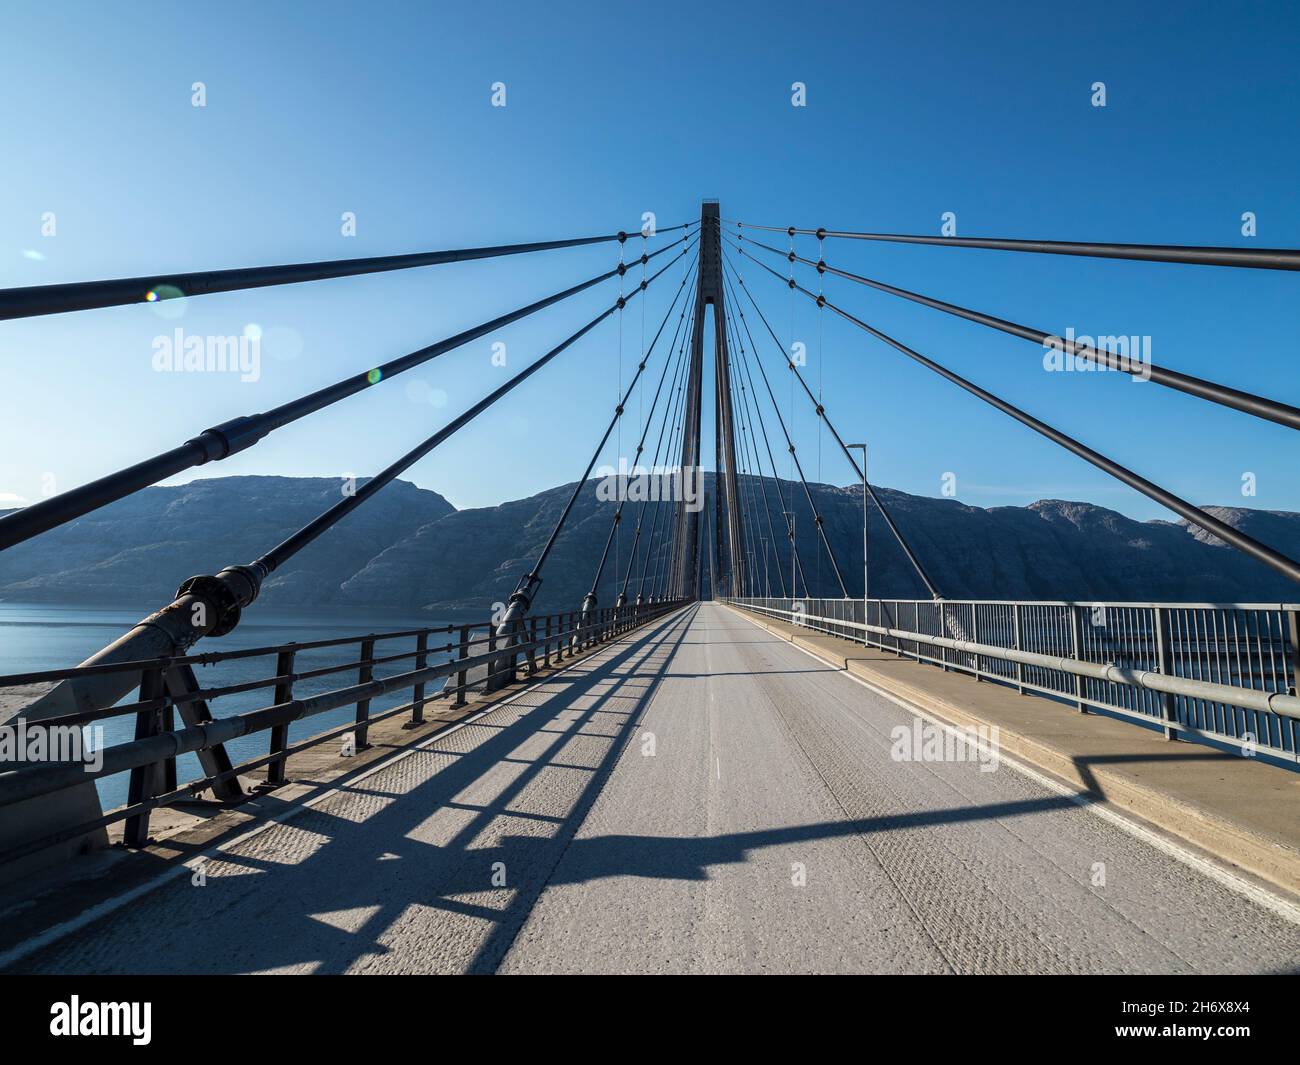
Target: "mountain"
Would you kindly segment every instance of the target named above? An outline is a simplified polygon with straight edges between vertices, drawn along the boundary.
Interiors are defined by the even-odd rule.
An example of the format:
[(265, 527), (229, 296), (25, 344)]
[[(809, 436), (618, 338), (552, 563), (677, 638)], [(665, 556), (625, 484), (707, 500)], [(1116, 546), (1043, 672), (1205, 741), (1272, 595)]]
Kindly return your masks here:
[[(1296, 601), (1300, 588), (1185, 521), (1137, 521), (1093, 504), (1044, 499), (1027, 507), (977, 508), (952, 499), (932, 499), (877, 487), (877, 492), (941, 592), (948, 598), (1212, 601)], [(323, 478), (231, 477), (199, 480), (177, 487), (153, 487), (0, 555), (0, 598), (30, 601), (163, 605), (184, 578), (259, 556), (340, 498), (341, 481)], [(572, 492), (572, 483), (494, 507), (458, 510), (436, 493), (397, 480), (268, 578), (261, 599), (277, 606), (348, 605), (402, 609), (476, 609), (505, 600), (543, 547)], [(791, 570), (783, 511), (792, 505), (804, 574), (814, 594), (840, 594), (829, 556), (815, 542), (815, 525), (801, 484), (745, 477), (742, 489), (755, 520), (747, 529), (760, 577), (778, 595)], [(614, 504), (599, 500), (593, 480), (585, 486), (545, 566), (539, 610), (576, 608), (591, 582), (608, 537)], [(809, 485), (849, 594), (861, 593), (861, 488)], [(869, 525), (872, 595), (909, 597), (927, 594), (874, 506)], [(1300, 514), (1210, 506), (1216, 516), (1292, 557), (1300, 557)], [(605, 605), (613, 601), (626, 570), (640, 505), (628, 504), (598, 594)], [(650, 503), (630, 590), (637, 592), (655, 507), (661, 507), (660, 544), (671, 505)], [(713, 477), (706, 473), (705, 492), (713, 499)], [(712, 506), (704, 518), (712, 529)]]
[[(0, 554), (0, 598), (77, 603), (165, 603), (187, 576), (214, 573), (226, 565), (255, 559), (342, 498), (342, 479), (248, 476), (196, 480), (178, 487), (152, 487)], [(339, 581), (363, 568), (375, 555), (408, 531), (455, 513), (455, 508), (438, 494), (396, 480), (270, 576), (264, 588), (265, 600), (300, 605), (336, 602)]]

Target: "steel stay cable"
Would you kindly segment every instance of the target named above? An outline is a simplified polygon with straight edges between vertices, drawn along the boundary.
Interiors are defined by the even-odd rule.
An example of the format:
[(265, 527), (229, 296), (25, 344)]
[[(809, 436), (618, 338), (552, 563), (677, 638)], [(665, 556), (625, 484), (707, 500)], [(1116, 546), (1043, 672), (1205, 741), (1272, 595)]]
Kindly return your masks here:
[[(902, 535), (888, 510), (875, 492), (874, 486), (867, 482), (862, 469), (825, 412), (823, 405), (817, 402), (792, 360), (781, 350), (788, 366), (799, 381), (818, 415), (825, 423), (858, 478), (866, 484), (866, 490), (870, 499), (875, 505), (913, 568), (934, 599), (942, 598), (931, 578), (915, 553)], [(737, 276), (740, 287), (745, 290), (751, 304), (760, 317), (777, 346), (782, 347), (765, 316), (737, 269)], [(791, 287), (792, 295), (795, 287), (790, 279), (785, 278), (732, 242), (728, 242), (747, 257)]]
[[(618, 240), (622, 245), (630, 234), (623, 232), (588, 237), (505, 245), (281, 265), (194, 272), (0, 289), (0, 321), (181, 298), (354, 276), (598, 244)], [(697, 221), (657, 230), (661, 233), (690, 229)], [(168, 288), (177, 290), (179, 298), (161, 294)]]
[[(671, 576), (672, 562), (678, 547), (677, 541), (678, 533), (675, 510), (669, 519), (672, 525), (671, 534), (666, 530), (664, 539), (655, 561), (655, 571), (651, 586), (651, 597), (659, 597), (668, 593)], [(679, 381), (677, 406), (668, 443), (668, 455), (681, 454), (686, 416), (686, 397), (689, 390), (689, 367)], [(693, 309), (689, 334), (693, 334), (698, 315), (698, 302)], [(663, 508), (656, 508), (655, 530), (658, 526), (658, 518)], [(691, 339), (684, 337), (683, 344), (692, 343)]]
[(761, 226), (725, 219), (727, 225), (735, 225), (739, 228), (805, 235), (911, 244), (946, 246), (1035, 253), (1201, 265), (1282, 270), (1300, 270), (1300, 249), (1252, 249), (1206, 246), (1156, 245), (1052, 241), (994, 238), (972, 238), (872, 233), (837, 230)]
[(752, 244), (783, 258), (810, 266), (821, 274), (828, 273), (1041, 345), (1053, 344), (1065, 352), (1106, 368), (1135, 376), (1146, 377), (1159, 384), (1293, 429), (1300, 429), (1300, 408), (1275, 400), (1100, 348), (1086, 344), (917, 293), (831, 266), (823, 260), (814, 261), (797, 255), (789, 259), (790, 254), (757, 240), (741, 237)]
[[(686, 391), (688, 384), (690, 356), (686, 352), (695, 327), (698, 307), (693, 304), (689, 326), (682, 340), (682, 372), (678, 380), (674, 407), (667, 438), (667, 449), (664, 455), (665, 463), (672, 454), (681, 454), (681, 434), (679, 430), (683, 423)], [(670, 516), (673, 526), (671, 533), (666, 528), (663, 542), (655, 546), (661, 516), (665, 508), (659, 505), (655, 510), (651, 533), (651, 547), (657, 548), (653, 554), (648, 549), (638, 590), (639, 594), (644, 594), (646, 573), (652, 557), (655, 567), (650, 586), (651, 598), (658, 596), (661, 573), (665, 562), (675, 548), (676, 524)]]
[[(670, 394), (670, 401), (664, 408), (665, 421), (661, 426), (654, 462), (658, 464), (664, 437), (664, 429), (668, 426), (668, 454), (672, 454), (673, 442), (677, 436), (677, 422), (684, 401), (683, 394), (687, 362), (686, 347), (696, 319), (696, 306), (692, 304), (689, 323), (682, 339), (678, 355), (678, 371), (674, 378), (674, 393)], [(656, 539), (663, 507), (656, 506), (638, 588), (638, 598), (644, 598), (646, 579), (652, 557), (656, 563), (656, 572), (651, 585), (651, 595), (656, 591), (658, 580), (658, 560)], [(638, 532), (642, 526), (648, 501), (643, 501), (641, 510), (638, 516)], [(628, 582), (625, 578), (623, 590), (625, 594)]]
[[(180, 446), (0, 518), (0, 551), (82, 516), (184, 470), (213, 461), (219, 461), (255, 445), (269, 433), (473, 340), (620, 274), (618, 267), (520, 308), (359, 374), (354, 375), (259, 414), (238, 417), (206, 430)], [(646, 257), (650, 260), (691, 238), (684, 236)]]
[[(823, 525), (823, 521), (810, 492), (795, 446), (777, 407), (775, 398), (762, 363), (755, 352), (755, 358), (774, 406), (777, 410), (778, 419), (787, 442), (788, 449), (804, 490), (807, 502), (814, 519), (814, 523), (829, 556), (844, 598), (848, 598), (847, 591), (836, 559), (827, 539)], [(744, 287), (742, 278), (740, 287)]]
[[(626, 602), (629, 585), (635, 568), (643, 534), (645, 513), (650, 499), (641, 499), (641, 506), (638, 512), (633, 541), (628, 564), (620, 589), (619, 598)], [(651, 529), (651, 537), (646, 541), (639, 595), (644, 593), (644, 576), (654, 548), (654, 534), (657, 530), (657, 519)], [(652, 467), (658, 468), (659, 451), (663, 441), (663, 432), (667, 425), (673, 401), (673, 392), (670, 390), (670, 398), (666, 404)], [(681, 351), (676, 361), (673, 379), (674, 389), (684, 363)], [(656, 519), (660, 508), (656, 506)]]
[[(628, 565), (625, 571), (619, 594), (619, 598), (626, 602), (628, 588), (635, 566), (642, 536), (645, 511), (649, 501), (648, 497), (641, 500), (641, 506), (638, 512)], [(684, 363), (684, 349), (678, 349), (674, 362), (674, 371), (668, 399), (665, 403), (664, 410), (651, 469), (658, 469), (660, 450), (671, 410), (675, 387)], [(648, 561), (652, 543), (648, 541), (646, 547)], [(674, 340), (673, 348), (678, 347)], [(614, 580), (617, 581), (617, 569)]]
[[(352, 496), (345, 497), (251, 565), (268, 574), (375, 493), (416, 461), (427, 454), (507, 393), (540, 369), (627, 302), (621, 298), (540, 358), (493, 391), (360, 487)], [(676, 262), (676, 257), (650, 278), (633, 289), (631, 298), (644, 292), (653, 281)], [(689, 244), (677, 257), (685, 256), (690, 250)]]
[[(686, 313), (686, 307), (684, 303), (673, 338), (670, 344), (648, 417), (642, 416), (642, 431), (632, 463), (634, 470), (643, 450), (648, 433), (669, 368), (674, 364), (673, 355)], [(594, 596), (608, 558), (611, 547), (622, 517), (626, 496), (624, 492), (612, 520), (609, 534), (591, 586), (590, 595)], [(643, 352), (638, 372), (643, 371), (678, 301), (687, 288), (688, 279), (684, 276), (648, 349), (644, 347), (644, 337), (642, 341)], [(642, 301), (642, 312), (645, 307), (645, 301)]]
[[(749, 365), (748, 355), (742, 345), (741, 349), (742, 365), (754, 396), (754, 406), (759, 418), (778, 496), (784, 518), (786, 513), (785, 506), (786, 502), (782, 493), (780, 481), (766, 428), (766, 424), (762, 416), (761, 404)], [(754, 353), (754, 362), (758, 364), (774, 411), (780, 423), (781, 415), (773, 392), (762, 365), (759, 361), (752, 334), (742, 312), (739, 311), (739, 302), (729, 278), (724, 273), (724, 281), (728, 284), (740, 318), (741, 326), (750, 340), (751, 349)], [(790, 480), (791, 489), (790, 510), (791, 522), (786, 534), (791, 544), (791, 551), (797, 571), (797, 576), (803, 583), (805, 596), (811, 595), (802, 560), (798, 553), (793, 524), (794, 508), (793, 481)], [(797, 594), (797, 584), (792, 574), (791, 596)], [(785, 432), (785, 426), (781, 422), (782, 430), (790, 446), (789, 434)]]
[[(681, 333), (689, 312), (692, 325), (694, 321), (694, 305), (683, 305), (677, 332), (670, 347), (670, 356), (674, 362), (673, 374), (664, 406), (651, 469), (659, 469), (659, 461), (666, 430), (674, 413), (675, 400), (679, 394), (678, 385), (685, 363), (685, 338), (689, 333), (690, 326), (686, 326), (687, 333)], [(649, 500), (648, 496), (640, 504), (628, 566), (625, 572), (619, 596), (625, 601), (643, 531), (645, 513)], [(654, 406), (646, 420), (646, 431), (653, 420), (654, 411)], [(648, 563), (653, 540), (646, 544), (646, 563)], [(639, 596), (644, 590), (644, 565)], [(675, 357), (671, 354), (672, 349), (676, 349)], [(656, 518), (660, 510), (656, 506)], [(656, 391), (656, 406), (659, 393)], [(642, 445), (646, 438), (643, 432)], [(642, 450), (638, 446), (638, 457)]]
[[(739, 408), (740, 455), (737, 461), (737, 489), (742, 511), (742, 524), (747, 526), (746, 537), (751, 548), (746, 571), (751, 586), (757, 587), (754, 547), (761, 538), (756, 532), (757, 520), (757, 506), (752, 471), (747, 469), (749, 458), (746, 444), (748, 437), (747, 406), (742, 399), (744, 388), (743, 378), (731, 374), (731, 400), (733, 411)], [(730, 314), (724, 306), (725, 327), (729, 337), (729, 344), (738, 347), (738, 340)], [(746, 478), (748, 482), (748, 492), (746, 492)]]
[[(762, 417), (761, 404), (749, 364), (749, 357), (742, 345), (742, 365), (754, 396), (754, 406), (759, 418), (778, 496), (784, 517), (786, 502), (782, 493), (780, 481), (766, 428), (766, 422)], [(736, 304), (741, 326), (750, 340), (750, 349), (754, 354), (754, 360), (759, 366), (774, 410), (780, 423), (781, 416), (775, 397), (758, 357), (753, 337), (743, 313), (739, 308), (739, 301), (729, 277), (724, 274), (724, 279), (732, 294), (732, 300)], [(802, 560), (797, 550), (793, 526), (787, 530), (787, 537), (791, 542), (792, 555), (797, 569), (797, 576), (803, 583), (806, 597), (811, 592)], [(790, 508), (791, 522), (794, 514), (793, 480), (789, 479), (791, 490)], [(782, 430), (790, 446), (789, 435), (782, 424)], [(797, 594), (797, 585), (791, 588), (791, 595)]]
[[(1294, 581), (1300, 582), (1300, 563), (1267, 546), (1111, 459), (1004, 400), (871, 326), (829, 301), (825, 301), (825, 306), (891, 347), (962, 388), (1074, 454), (1183, 517), (1191, 524), (1205, 530)], [(796, 284), (799, 290), (815, 301), (816, 295)]]
[[(786, 513), (786, 502), (782, 491), (780, 479), (776, 469), (775, 462), (761, 408), (759, 397), (755, 387), (742, 341), (740, 345), (742, 368), (750, 386), (750, 392), (753, 397), (754, 410), (762, 432), (765, 446), (772, 471), (772, 479), (776, 489), (783, 518)], [(792, 540), (792, 554), (799, 571), (799, 576), (803, 577), (802, 562), (794, 548), (792, 532), (787, 528), (787, 539)], [(778, 564), (778, 575), (782, 588), (784, 588), (783, 567)], [(742, 324), (753, 345), (752, 335), (741, 314)], [(805, 577), (804, 582), (806, 594), (808, 587)], [(797, 587), (791, 590), (792, 596), (797, 591)], [(791, 500), (791, 514), (793, 511), (793, 500)], [(770, 526), (770, 503), (768, 502)], [(773, 532), (774, 551), (775, 549), (775, 537)], [(761, 460), (759, 466), (761, 476)], [(764, 487), (765, 495), (766, 502), (766, 487)], [(732, 291), (734, 299), (734, 286)]]
[[(583, 475), (578, 481), (551, 534), (530, 570), (521, 580), (515, 596), (522, 596), (531, 603), (531, 591), (540, 581), (540, 572), (548, 558), (580, 493), (611, 433), (621, 417), (625, 404), (644, 370), (643, 366), (637, 372), (617, 406), (614, 414), (590, 460)], [(680, 258), (689, 252), (693, 244), (688, 244), (684, 250), (651, 278), (652, 281), (670, 267)], [(644, 291), (647, 282), (643, 284), (632, 292)], [(616, 310), (624, 301), (620, 298)]]
[[(730, 323), (736, 341), (736, 345), (741, 353), (743, 375), (738, 375), (741, 385), (743, 416), (749, 426), (749, 441), (752, 451), (753, 469), (757, 471), (757, 477), (762, 493), (762, 509), (766, 518), (768, 532), (774, 551), (776, 542), (766, 481), (762, 471), (761, 460), (757, 447), (757, 439), (753, 427), (755, 416), (750, 410), (750, 392), (753, 388), (753, 383), (748, 371), (748, 366), (743, 363), (744, 355), (743, 341), (733, 319)], [(782, 597), (786, 597), (783, 570), (778, 557), (777, 574)], [(744, 387), (744, 378), (749, 378), (750, 386), (748, 390)], [(766, 565), (766, 547), (764, 553), (764, 561)], [(758, 505), (755, 497), (755, 508)]]

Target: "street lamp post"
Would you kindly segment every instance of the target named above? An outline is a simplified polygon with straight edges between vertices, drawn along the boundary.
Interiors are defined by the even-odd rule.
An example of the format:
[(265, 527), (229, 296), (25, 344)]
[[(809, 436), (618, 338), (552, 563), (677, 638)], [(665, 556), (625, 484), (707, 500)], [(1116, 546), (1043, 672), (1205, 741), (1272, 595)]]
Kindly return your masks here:
[(770, 579), (768, 569), (768, 550), (766, 537), (760, 537), (762, 545), (764, 564), (764, 576), (765, 598), (770, 599)]
[(867, 624), (868, 576), (868, 511), (867, 502), (868, 498), (867, 485), (867, 443), (847, 444), (847, 448), (860, 448), (862, 453), (863, 537), (863, 623)]
[(795, 514), (794, 510), (783, 511), (783, 515), (788, 518), (789, 537), (791, 546), (791, 565), (792, 569), (791, 580), (791, 595), (792, 603), (797, 597), (796, 568)]

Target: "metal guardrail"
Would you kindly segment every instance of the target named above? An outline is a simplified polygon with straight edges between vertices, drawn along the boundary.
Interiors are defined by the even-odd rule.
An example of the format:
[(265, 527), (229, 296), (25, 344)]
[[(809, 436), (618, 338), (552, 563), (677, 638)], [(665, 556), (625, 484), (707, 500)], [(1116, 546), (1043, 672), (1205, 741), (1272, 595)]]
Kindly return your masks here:
[(1300, 763), (1300, 604), (1083, 603), (1062, 601), (872, 600), (864, 600), (733, 598), (724, 602), (941, 667), (1072, 705), (1081, 712), (1098, 710), (1162, 728), (1167, 738), (1202, 738)]
[[(138, 699), (21, 723), (21, 714), (5, 724), (30, 730), (59, 726), (82, 726), (111, 717), (135, 716), (135, 739), (103, 749), (101, 766), (93, 770), (81, 762), (38, 762), (0, 771), (0, 818), (7, 807), (121, 773), (130, 773), (127, 804), (99, 817), (27, 840), (0, 853), (1, 864), (125, 820), (126, 845), (142, 846), (147, 842), (150, 812), (211, 790), (217, 798), (233, 802), (244, 797), (238, 778), (265, 769), (264, 787), (285, 783), (289, 757), (352, 732), (357, 750), (366, 748), (369, 726), (407, 712), (412, 726), (422, 724), (427, 703), (449, 699), (453, 709), (466, 705), (468, 692), (494, 675), (527, 676), (674, 611), (682, 602), (665, 601), (527, 617), (512, 636), (500, 636), (493, 621), (408, 630), (222, 652), (95, 665), (0, 676), (0, 689), (113, 672), (138, 674)], [(251, 681), (203, 688), (192, 667), (274, 655), (274, 673)], [(289, 738), (290, 723), (354, 704), (354, 720), (292, 744)], [(272, 702), (259, 709), (216, 718), (210, 708), (214, 699), (269, 688)], [(235, 766), (226, 755), (225, 744), (236, 738), (269, 731), (269, 753)], [(295, 671), (298, 653), (326, 648), (355, 649), (343, 663)], [(295, 697), (295, 684), (354, 671), (356, 684), (304, 697)], [(176, 758), (189, 753), (198, 754), (204, 775), (177, 785)], [(373, 699), (409, 691), (410, 699), (380, 713), (370, 712)], [(377, 656), (376, 644), (413, 641), (413, 649)], [(411, 664), (407, 671), (376, 679), (375, 667)], [(435, 694), (426, 694), (427, 684), (443, 678), (446, 685)], [(175, 713), (181, 713), (185, 727), (175, 728)]]

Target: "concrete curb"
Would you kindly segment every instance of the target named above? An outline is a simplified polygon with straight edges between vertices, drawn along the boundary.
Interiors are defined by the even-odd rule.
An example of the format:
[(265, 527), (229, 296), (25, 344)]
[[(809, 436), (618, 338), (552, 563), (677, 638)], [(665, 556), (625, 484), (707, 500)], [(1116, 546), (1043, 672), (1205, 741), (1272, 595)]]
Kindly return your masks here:
[(1251, 829), (1212, 807), (1174, 797), (1133, 778), (1129, 773), (1104, 765), (1081, 766), (1078, 755), (975, 714), (939, 694), (887, 674), (864, 661), (830, 652), (823, 644), (827, 638), (791, 634), (765, 618), (728, 606), (731, 610), (774, 635), (952, 725), (966, 728), (997, 724), (1000, 747), (1010, 755), (1084, 793), (1096, 795), (1106, 803), (1207, 854), (1286, 892), (1291, 898), (1300, 898), (1300, 852), (1281, 840)]

